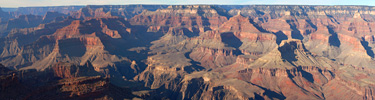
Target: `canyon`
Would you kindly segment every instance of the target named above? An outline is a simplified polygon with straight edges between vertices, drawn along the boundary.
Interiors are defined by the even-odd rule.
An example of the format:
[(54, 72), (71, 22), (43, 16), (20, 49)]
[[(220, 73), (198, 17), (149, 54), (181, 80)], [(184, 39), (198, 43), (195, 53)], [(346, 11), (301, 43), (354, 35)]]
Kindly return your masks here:
[(106, 100), (131, 99), (216, 100), (228, 99), (233, 100), (240, 100), (257, 99), (262, 100), (285, 99), (292, 100), (296, 99), (359, 100), (375, 100), (375, 30), (375, 7), (369, 6), (347, 6), (261, 5), (88, 5), (86, 6), (25, 7), (4, 11), (0, 9), (0, 98), (37, 100), (42, 99), (95, 99)]

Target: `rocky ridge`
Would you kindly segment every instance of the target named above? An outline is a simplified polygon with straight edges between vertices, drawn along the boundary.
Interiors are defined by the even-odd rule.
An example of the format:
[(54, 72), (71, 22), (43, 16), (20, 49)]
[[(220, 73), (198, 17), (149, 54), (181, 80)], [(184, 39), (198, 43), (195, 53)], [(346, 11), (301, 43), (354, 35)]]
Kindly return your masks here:
[[(372, 65), (374, 64), (374, 38), (372, 29), (374, 28), (374, 16), (373, 7), (363, 6), (323, 6), (253, 5), (245, 6), (194, 5), (146, 6), (134, 5), (102, 6), (85, 6), (79, 10), (68, 12), (48, 12), (45, 16), (29, 15), (22, 15), (0, 24), (5, 27), (0, 42), (1, 51), (0, 60), (7, 68), (0, 66), (5, 89), (19, 90), (26, 86), (25, 92), (38, 91), (34, 94), (17, 97), (10, 95), (0, 95), (7, 98), (23, 98), (36, 99), (47, 98), (51, 96), (50, 91), (58, 91), (58, 95), (51, 99), (69, 98), (90, 99), (94, 98), (103, 99), (129, 99), (133, 98), (152, 99), (374, 99), (374, 87), (375, 69)], [(27, 23), (18, 26), (17, 23)], [(24, 83), (39, 83), (33, 85)], [(119, 87), (129, 87), (124, 89)]]

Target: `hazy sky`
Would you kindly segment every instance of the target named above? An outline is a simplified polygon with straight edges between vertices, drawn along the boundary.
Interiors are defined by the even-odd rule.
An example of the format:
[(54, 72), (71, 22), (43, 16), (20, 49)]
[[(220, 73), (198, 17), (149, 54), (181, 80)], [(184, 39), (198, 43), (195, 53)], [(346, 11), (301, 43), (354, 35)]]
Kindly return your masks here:
[(52, 6), (73, 5), (104, 5), (109, 4), (114, 5), (135, 4), (225, 4), (237, 4), (242, 5), (263, 4), (276, 4), (297, 5), (366, 5), (375, 6), (375, 0), (0, 0), (0, 7), (18, 7), (39, 6)]

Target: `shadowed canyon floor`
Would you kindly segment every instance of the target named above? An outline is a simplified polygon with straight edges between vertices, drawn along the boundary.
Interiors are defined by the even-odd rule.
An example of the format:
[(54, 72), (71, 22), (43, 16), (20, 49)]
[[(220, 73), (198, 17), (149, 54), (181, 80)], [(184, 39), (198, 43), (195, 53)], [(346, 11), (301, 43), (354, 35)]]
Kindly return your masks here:
[(297, 99), (358, 100), (375, 100), (375, 62), (374, 58), (375, 44), (375, 7), (367, 6), (322, 6), (262, 5), (89, 5), (87, 6), (31, 7), (20, 8), (10, 12), (0, 11), (0, 84), (0, 98), (14, 100), (24, 99), (29, 100), (52, 99), (94, 99), (107, 100), (132, 99), (215, 100), (241, 100), (256, 99), (263, 100), (284, 99), (293, 100)]

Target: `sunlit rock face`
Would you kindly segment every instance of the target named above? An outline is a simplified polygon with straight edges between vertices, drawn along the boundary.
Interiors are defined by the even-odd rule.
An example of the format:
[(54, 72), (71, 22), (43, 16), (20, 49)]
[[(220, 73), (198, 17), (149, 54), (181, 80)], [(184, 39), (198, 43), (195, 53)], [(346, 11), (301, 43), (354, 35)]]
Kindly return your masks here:
[(266, 99), (339, 99), (370, 100), (375, 99), (375, 69), (374, 65), (375, 7), (365, 6), (320, 6), (236, 5), (232, 6), (228, 5), (90, 5), (86, 6), (36, 7), (20, 8), (13, 12), (5, 12), (0, 10), (0, 68), (0, 98), (11, 99), (116, 99), (195, 99), (227, 99), (231, 100)]

